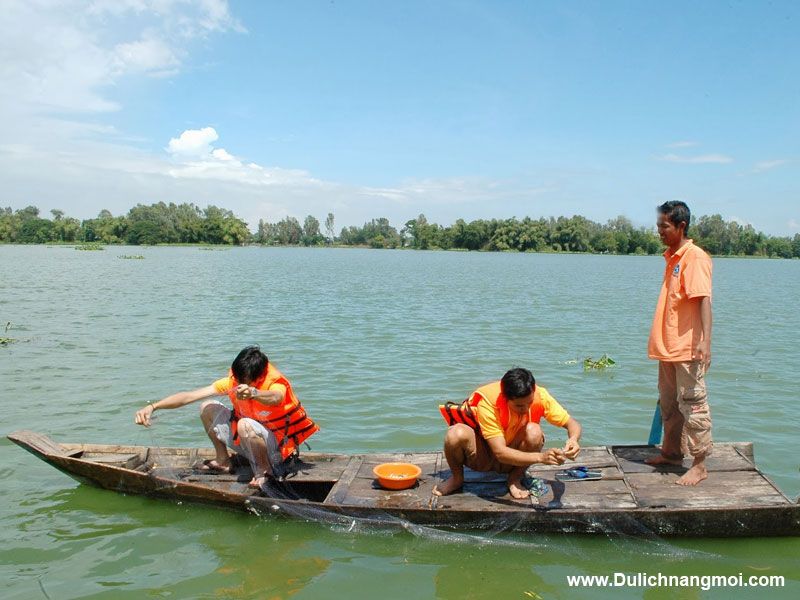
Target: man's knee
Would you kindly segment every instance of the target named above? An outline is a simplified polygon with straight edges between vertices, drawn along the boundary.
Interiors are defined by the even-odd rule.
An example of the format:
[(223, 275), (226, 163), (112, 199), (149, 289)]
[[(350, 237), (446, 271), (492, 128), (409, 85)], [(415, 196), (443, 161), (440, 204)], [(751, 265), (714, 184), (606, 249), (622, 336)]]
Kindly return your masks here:
[(545, 439), (544, 434), (540, 426), (535, 423), (528, 423), (525, 428), (524, 443), (527, 450), (532, 451), (538, 451), (543, 447)]
[(243, 418), (238, 421), (237, 426), (239, 437), (251, 440), (258, 438), (261, 439), (260, 429), (257, 422), (255, 420), (248, 418)]
[(202, 402), (199, 409), (201, 418), (205, 421), (216, 421), (223, 410), (226, 410), (224, 406), (215, 400), (207, 400)]
[(458, 423), (449, 427), (446, 433), (445, 441), (445, 445), (453, 447), (466, 445), (472, 437), (474, 437), (475, 433), (473, 429), (465, 424)]

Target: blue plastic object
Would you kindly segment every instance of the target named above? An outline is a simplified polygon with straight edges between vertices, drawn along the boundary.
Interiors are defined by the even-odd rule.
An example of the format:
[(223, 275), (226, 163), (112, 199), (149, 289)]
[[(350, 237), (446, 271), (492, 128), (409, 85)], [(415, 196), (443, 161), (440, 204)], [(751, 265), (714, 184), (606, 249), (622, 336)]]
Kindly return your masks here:
[(661, 442), (662, 434), (662, 422), (660, 404), (657, 402), (654, 413), (649, 436), (648, 443), (650, 445), (656, 445)]

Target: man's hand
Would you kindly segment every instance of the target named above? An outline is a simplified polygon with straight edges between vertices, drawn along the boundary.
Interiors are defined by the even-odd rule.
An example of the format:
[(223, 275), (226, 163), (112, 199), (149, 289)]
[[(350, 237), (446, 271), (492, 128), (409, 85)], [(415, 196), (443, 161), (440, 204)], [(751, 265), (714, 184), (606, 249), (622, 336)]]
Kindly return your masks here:
[(244, 384), (239, 384), (236, 388), (235, 394), (237, 399), (242, 400), (252, 399), (254, 397), (253, 390), (256, 389), (248, 385)]
[(695, 346), (693, 353), (693, 360), (699, 361), (703, 364), (705, 371), (709, 370), (711, 362), (711, 354), (710, 341), (703, 339)]
[(542, 464), (553, 465), (560, 465), (564, 463), (566, 459), (564, 452), (560, 449), (556, 448), (550, 448), (540, 453), (542, 458), (541, 459)]
[(563, 447), (563, 452), (566, 458), (573, 460), (576, 458), (580, 451), (580, 447), (579, 442), (575, 439), (568, 439), (564, 448)]
[(147, 427), (151, 426), (151, 416), (154, 411), (154, 407), (153, 404), (149, 404), (138, 411), (135, 416), (135, 423)]

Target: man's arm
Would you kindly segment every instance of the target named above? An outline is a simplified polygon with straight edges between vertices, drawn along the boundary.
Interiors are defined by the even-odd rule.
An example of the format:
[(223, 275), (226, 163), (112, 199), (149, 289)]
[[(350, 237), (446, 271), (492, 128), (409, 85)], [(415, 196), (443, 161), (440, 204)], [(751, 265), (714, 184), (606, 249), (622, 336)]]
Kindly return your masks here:
[(190, 391), (179, 392), (164, 398), (154, 403), (150, 403), (146, 406), (138, 411), (135, 416), (135, 423), (146, 426), (151, 424), (151, 415), (157, 409), (175, 409), (205, 398), (219, 394), (213, 384)]
[(711, 297), (707, 296), (692, 299), (692, 301), (700, 303), (700, 312), (702, 332), (702, 338), (698, 343), (693, 350), (693, 359), (702, 362), (707, 370), (710, 368), (711, 356), (712, 322), (713, 322)]
[(582, 432), (582, 427), (576, 419), (570, 417), (564, 427), (567, 431), (568, 437), (567, 441), (563, 450), (566, 457), (570, 459), (575, 459), (580, 451), (580, 445), (579, 443)]
[(258, 390), (257, 388), (242, 384), (238, 386), (236, 390), (237, 394), (237, 398), (244, 399), (254, 399), (263, 404), (272, 406), (280, 404), (285, 400), (286, 388), (283, 384), (276, 384), (268, 390)]
[(515, 466), (521, 466), (525, 467), (537, 463), (553, 465), (559, 465), (564, 463), (563, 453), (560, 449), (552, 448), (539, 452), (526, 452), (507, 447), (503, 436), (498, 436), (486, 440), (492, 452), (499, 462)]

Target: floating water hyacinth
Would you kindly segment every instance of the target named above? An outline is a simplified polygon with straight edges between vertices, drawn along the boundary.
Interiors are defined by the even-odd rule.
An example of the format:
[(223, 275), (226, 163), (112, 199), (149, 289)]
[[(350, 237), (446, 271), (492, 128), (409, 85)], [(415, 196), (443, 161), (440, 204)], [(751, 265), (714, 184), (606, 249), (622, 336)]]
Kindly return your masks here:
[[(31, 341), (27, 339), (23, 340), (10, 337), (6, 337), (5, 335), (0, 337), (0, 346), (7, 346), (13, 343), (24, 341)], [(7, 322), (4, 329), (4, 334), (6, 334), (9, 330), (13, 328), (12, 322)]]
[(104, 245), (98, 243), (90, 243), (80, 244), (75, 246), (75, 250), (88, 251), (101, 251), (105, 250)]
[(583, 367), (584, 371), (596, 370), (600, 370), (609, 367), (614, 366), (616, 363), (611, 357), (604, 353), (599, 359), (595, 361), (592, 357), (586, 357), (583, 361)]
[(119, 255), (118, 257), (119, 259), (132, 260), (141, 260), (145, 258), (143, 255)]

